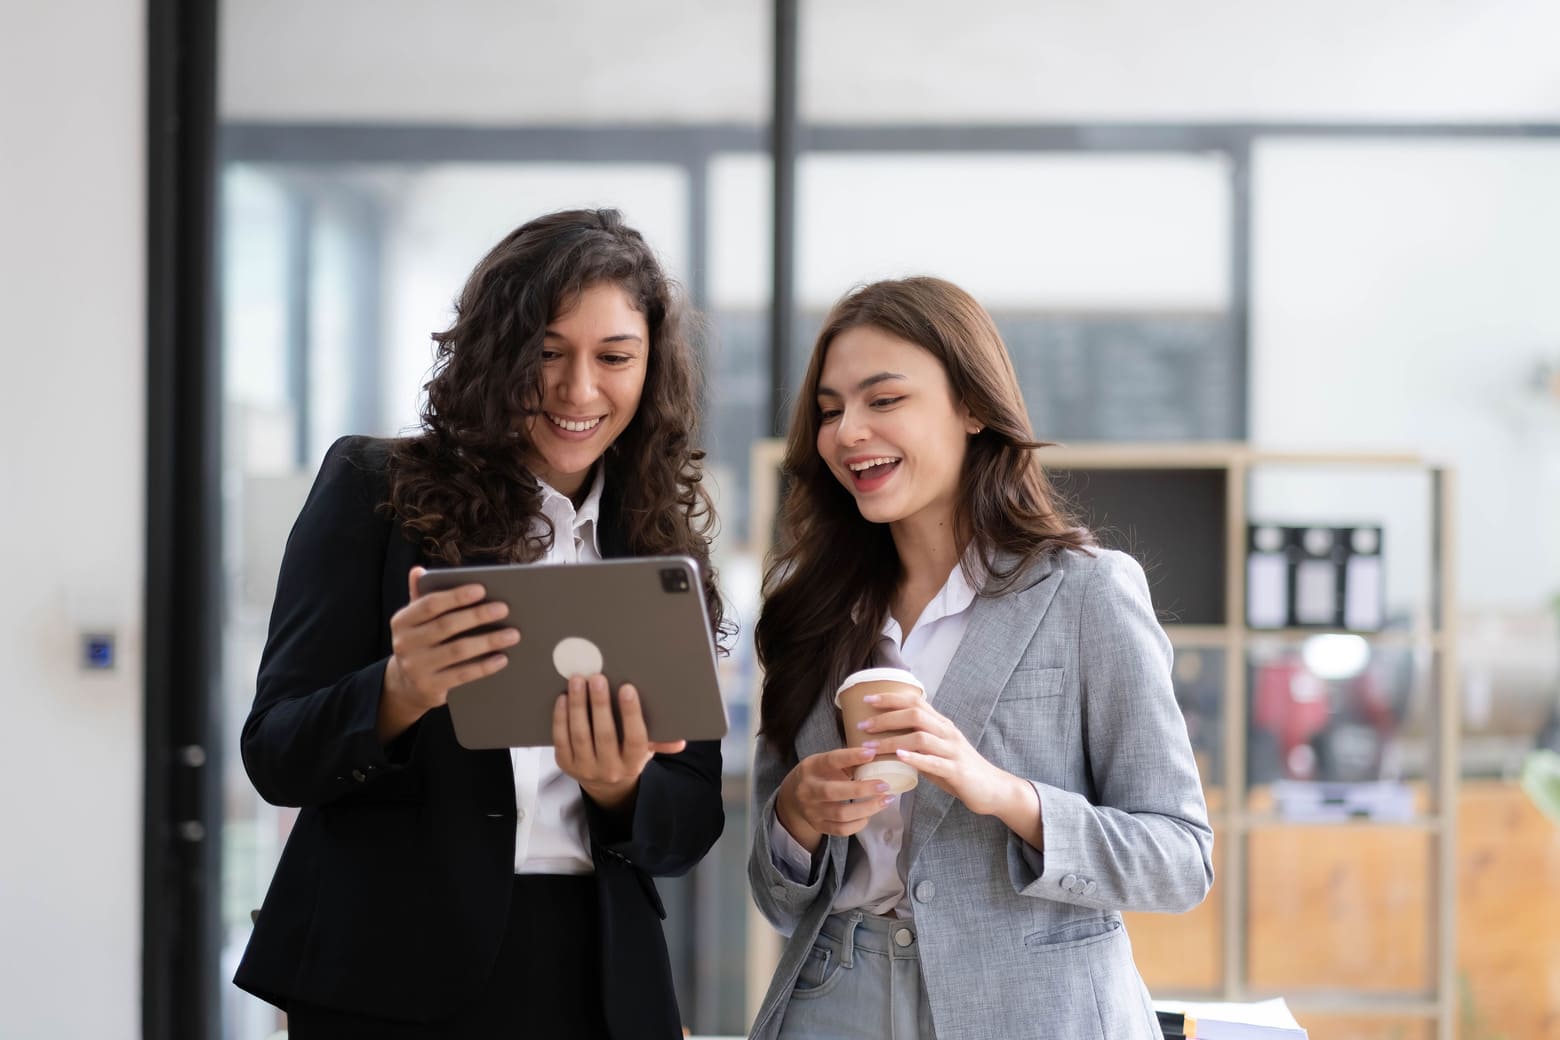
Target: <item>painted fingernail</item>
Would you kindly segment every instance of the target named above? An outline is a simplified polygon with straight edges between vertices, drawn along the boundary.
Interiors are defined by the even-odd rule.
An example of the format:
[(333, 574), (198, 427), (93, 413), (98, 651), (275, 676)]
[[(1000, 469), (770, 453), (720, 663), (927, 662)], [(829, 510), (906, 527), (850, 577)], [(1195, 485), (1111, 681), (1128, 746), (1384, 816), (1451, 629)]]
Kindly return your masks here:
[(869, 743), (860, 749), (864, 758), (871, 758), (875, 757), (877, 750), (877, 745), (874, 743)]
[(863, 703), (870, 704), (874, 704), (878, 703), (880, 699), (880, 695), (876, 694), (867, 694), (862, 699)]
[(866, 751), (875, 752), (879, 745), (879, 741), (867, 741), (862, 745), (861, 750)]
[(880, 782), (875, 785), (880, 794), (889, 794), (891, 789), (886, 782)]
[(898, 796), (894, 794), (890, 794), (882, 798), (882, 805), (886, 807), (897, 801)]
[(871, 726), (871, 720), (864, 720), (856, 724), (857, 730), (867, 731)]

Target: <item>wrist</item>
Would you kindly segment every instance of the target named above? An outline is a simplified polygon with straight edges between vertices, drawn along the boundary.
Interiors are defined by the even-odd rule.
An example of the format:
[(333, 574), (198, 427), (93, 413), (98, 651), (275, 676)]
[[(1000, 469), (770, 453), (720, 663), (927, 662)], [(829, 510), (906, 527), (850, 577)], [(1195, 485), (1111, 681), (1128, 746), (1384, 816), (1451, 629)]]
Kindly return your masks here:
[(626, 812), (631, 806), (638, 787), (638, 777), (626, 781), (609, 784), (581, 784), (582, 789), (599, 807), (609, 812), (618, 813)]
[(822, 833), (808, 826), (799, 815), (791, 811), (783, 789), (781, 793), (776, 799), (775, 810), (777, 820), (787, 833), (810, 854), (815, 854), (822, 842)]

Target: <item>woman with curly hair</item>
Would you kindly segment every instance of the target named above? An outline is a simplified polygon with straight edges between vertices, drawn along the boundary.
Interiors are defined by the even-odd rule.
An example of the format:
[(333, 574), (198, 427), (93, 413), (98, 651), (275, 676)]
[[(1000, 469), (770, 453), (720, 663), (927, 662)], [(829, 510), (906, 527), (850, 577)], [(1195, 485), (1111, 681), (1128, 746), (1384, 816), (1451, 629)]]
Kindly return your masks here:
[[(1198, 904), (1210, 887), (1212, 834), (1187, 733), (1171, 684), (1170, 645), (1155, 618), (1142, 568), (1129, 556), (1104, 549), (1062, 509), (1042, 468), (1012, 363), (991, 317), (968, 293), (938, 278), (914, 278), (866, 285), (838, 301), (820, 332), (797, 399), (783, 463), (790, 482), (755, 639), (764, 670), (750, 880), (760, 911), (790, 939), (753, 1027), (754, 1040), (935, 1040), (1054, 1037), (1070, 1040), (1156, 1040), (1160, 1031), (1123, 927), (1122, 910), (1178, 912)], [(860, 746), (847, 746), (833, 696), (850, 674), (869, 667), (907, 669), (916, 681), (862, 697), (878, 711), (857, 725)], [(856, 770), (878, 757), (909, 766), (920, 783), (908, 793)]]
[(645, 241), (612, 210), (555, 212), (514, 230), (476, 266), (458, 300), (454, 325), (435, 336), (437, 356), (419, 435), (391, 442), (351, 436), (333, 444), (287, 544), (252, 709), (242, 731), (243, 762), (259, 793), (273, 804), (301, 807), (234, 981), (287, 1011), (291, 1038), (681, 1037), (654, 876), (683, 874), (708, 851), (723, 829), (718, 742), (650, 743), (633, 687), (618, 689), (619, 726), (605, 677), (574, 678), (555, 708), (555, 747), (476, 751), (457, 744), (445, 700), (451, 689), (506, 666), (503, 650), (523, 637), (476, 585), (418, 595), (424, 567), (509, 562), (573, 563), (614, 556), (684, 554), (701, 563), (706, 604), (720, 633), (722, 610), (709, 562), (710, 505), (693, 436), (700, 389), (684, 305)]

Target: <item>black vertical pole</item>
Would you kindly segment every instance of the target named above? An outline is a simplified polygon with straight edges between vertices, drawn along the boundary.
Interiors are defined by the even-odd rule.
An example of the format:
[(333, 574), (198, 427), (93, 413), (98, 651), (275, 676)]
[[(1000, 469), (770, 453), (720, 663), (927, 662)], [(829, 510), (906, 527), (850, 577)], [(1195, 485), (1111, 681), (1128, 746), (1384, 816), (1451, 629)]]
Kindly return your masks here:
[(785, 406), (788, 390), (794, 312), (795, 210), (795, 189), (797, 152), (798, 0), (774, 0), (774, 54), (771, 143), (773, 165), (772, 288), (770, 331), (770, 434), (783, 436), (786, 426)]
[(210, 740), (219, 655), (220, 572), (217, 505), (220, 473), (220, 375), (214, 334), (216, 0), (148, 0), (147, 101), (147, 482), (145, 608), (145, 795), (143, 861), (142, 1036), (162, 1040), (202, 1040), (219, 1036), (219, 805), (220, 749)]

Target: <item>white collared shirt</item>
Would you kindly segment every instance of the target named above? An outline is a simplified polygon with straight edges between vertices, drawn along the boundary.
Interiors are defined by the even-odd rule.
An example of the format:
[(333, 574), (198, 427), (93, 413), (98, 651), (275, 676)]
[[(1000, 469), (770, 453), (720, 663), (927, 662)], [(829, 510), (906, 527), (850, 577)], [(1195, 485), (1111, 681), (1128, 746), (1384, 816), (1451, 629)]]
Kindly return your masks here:
[[(517, 819), (514, 866), (516, 874), (588, 874), (594, 872), (582, 792), (577, 782), (559, 769), (552, 747), (510, 748), (514, 776)], [(553, 525), (552, 547), (534, 562), (551, 564), (589, 562), (601, 559), (597, 535), (601, 496), (604, 484), (604, 467), (598, 466), (589, 492), (577, 511), (569, 497), (542, 482), (542, 512)]]
[[(905, 881), (901, 852), (912, 815), (914, 791), (910, 791), (872, 817), (865, 828), (852, 838), (842, 885), (833, 900), (833, 912), (861, 909), (875, 915), (894, 910), (901, 917), (912, 917)], [(873, 665), (905, 667), (925, 685), (928, 701), (933, 700), (967, 628), (972, 604), (977, 594), (961, 566), (955, 565), (943, 586), (924, 609), (907, 636), (891, 614), (886, 618)], [(771, 844), (776, 866), (794, 881), (805, 884), (811, 872), (812, 857), (776, 819), (771, 829)]]

